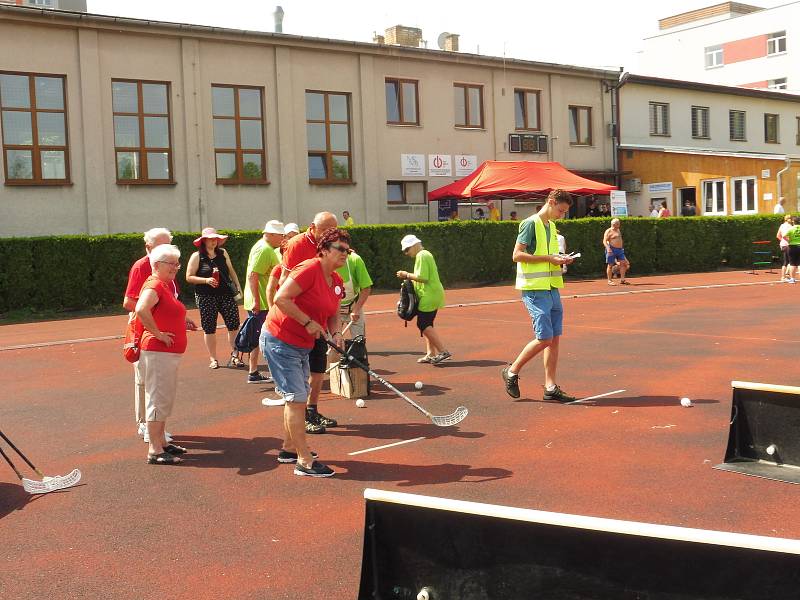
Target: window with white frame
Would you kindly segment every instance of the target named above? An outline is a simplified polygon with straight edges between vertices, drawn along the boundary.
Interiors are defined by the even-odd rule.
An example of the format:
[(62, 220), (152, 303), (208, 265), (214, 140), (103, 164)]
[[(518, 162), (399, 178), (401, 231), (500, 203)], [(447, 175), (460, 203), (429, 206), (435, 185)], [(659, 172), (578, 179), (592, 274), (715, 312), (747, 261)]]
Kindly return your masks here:
[(738, 110), (729, 110), (729, 121), (730, 141), (746, 141), (746, 112)]
[(772, 55), (784, 53), (786, 52), (786, 31), (779, 31), (768, 35), (767, 44), (767, 55)]
[(764, 113), (764, 139), (765, 143), (779, 143), (779, 114)]
[(650, 135), (665, 136), (670, 136), (669, 108), (669, 104), (657, 102), (649, 102), (649, 109)]
[(427, 196), (426, 191), (426, 181), (387, 181), (387, 204), (394, 205), (425, 204)]
[(695, 106), (691, 106), (691, 119), (692, 137), (708, 139), (710, 137), (709, 133), (710, 107)]
[(713, 180), (702, 180), (703, 212), (704, 215), (726, 215), (726, 208), (725, 179), (717, 179)]
[(784, 90), (788, 89), (787, 78), (783, 77), (785, 78), (781, 78), (770, 80), (768, 80), (768, 89), (779, 90)]
[(731, 178), (732, 196), (732, 212), (735, 214), (751, 214), (757, 212), (756, 207), (757, 190), (755, 177), (737, 177)]
[(716, 45), (705, 48), (705, 68), (712, 68), (719, 67), (724, 65), (724, 57), (722, 45)]

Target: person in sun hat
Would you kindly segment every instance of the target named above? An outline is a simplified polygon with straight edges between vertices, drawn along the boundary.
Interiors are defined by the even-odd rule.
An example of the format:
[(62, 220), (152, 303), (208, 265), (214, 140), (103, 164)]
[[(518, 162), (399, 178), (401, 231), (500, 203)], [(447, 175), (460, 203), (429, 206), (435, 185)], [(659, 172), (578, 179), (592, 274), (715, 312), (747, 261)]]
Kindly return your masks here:
[(285, 238), (288, 240), (299, 234), (300, 230), (298, 224), (293, 222), (285, 224)]
[(417, 325), (421, 336), (426, 339), (426, 354), (416, 362), (438, 364), (451, 358), (452, 354), (446, 349), (434, 325), (438, 310), (445, 305), (445, 299), (444, 290), (439, 278), (437, 265), (432, 254), (423, 248), (421, 240), (413, 234), (408, 234), (401, 239), (401, 252), (415, 260), (413, 272), (400, 270), (395, 274), (398, 278), (412, 281), (419, 302), (418, 306)]
[(222, 316), (225, 324), (231, 354), (228, 366), (244, 366), (234, 350), (234, 341), (240, 325), (239, 312), (236, 298), (242, 289), (227, 252), (222, 248), (229, 236), (219, 234), (214, 227), (205, 227), (193, 243), (199, 250), (192, 254), (187, 264), (186, 279), (187, 283), (195, 285), (195, 298), (200, 314), (205, 344), (209, 357), (209, 368), (218, 369), (216, 331), (218, 314)]

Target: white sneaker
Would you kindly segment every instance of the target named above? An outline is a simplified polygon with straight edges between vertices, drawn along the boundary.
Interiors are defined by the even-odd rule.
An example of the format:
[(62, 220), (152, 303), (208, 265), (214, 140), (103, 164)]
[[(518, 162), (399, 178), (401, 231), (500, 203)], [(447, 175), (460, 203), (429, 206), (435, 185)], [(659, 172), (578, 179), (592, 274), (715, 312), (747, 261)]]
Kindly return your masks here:
[[(145, 431), (143, 435), (143, 440), (146, 444), (150, 442), (149, 432)], [(165, 438), (167, 443), (172, 443), (173, 439), (170, 433), (166, 432), (165, 433)]]
[(266, 397), (261, 400), (262, 405), (268, 407), (279, 407), (285, 405), (285, 401), (283, 397), (273, 398)]
[(138, 435), (142, 436), (146, 434), (147, 432), (147, 428), (145, 423), (139, 423), (138, 426)]

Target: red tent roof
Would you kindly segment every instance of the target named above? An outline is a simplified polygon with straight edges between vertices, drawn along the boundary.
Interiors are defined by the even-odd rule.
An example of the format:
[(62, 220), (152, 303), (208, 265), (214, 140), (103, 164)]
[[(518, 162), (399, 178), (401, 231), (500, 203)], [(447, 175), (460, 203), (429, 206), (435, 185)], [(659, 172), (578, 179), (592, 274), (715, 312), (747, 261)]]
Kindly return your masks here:
[(562, 189), (572, 193), (595, 194), (607, 194), (617, 187), (586, 179), (574, 174), (557, 162), (499, 161), (487, 161), (482, 164), (469, 176), (428, 193), (428, 201), (446, 198), (478, 198), (490, 196), (530, 194), (531, 193), (547, 193), (553, 189)]

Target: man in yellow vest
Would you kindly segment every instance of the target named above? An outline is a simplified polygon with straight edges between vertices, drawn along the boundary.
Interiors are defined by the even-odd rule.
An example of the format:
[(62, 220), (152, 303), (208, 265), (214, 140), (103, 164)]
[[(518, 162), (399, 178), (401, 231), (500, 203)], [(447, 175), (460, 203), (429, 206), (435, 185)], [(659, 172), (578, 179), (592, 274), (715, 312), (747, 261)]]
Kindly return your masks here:
[(575, 397), (566, 395), (556, 383), (556, 373), (559, 351), (559, 343), (562, 330), (563, 312), (559, 289), (563, 287), (561, 265), (571, 264), (575, 260), (559, 252), (556, 227), (553, 221), (564, 217), (572, 204), (572, 196), (564, 190), (556, 189), (550, 192), (544, 205), (537, 213), (521, 222), (512, 259), (517, 264), (516, 289), (522, 290), (522, 299), (532, 320), (536, 338), (529, 342), (514, 361), (501, 372), (507, 393), (514, 398), (520, 398), (519, 381), (519, 371), (539, 353), (543, 354), (545, 377), (544, 400), (565, 403), (575, 401)]

